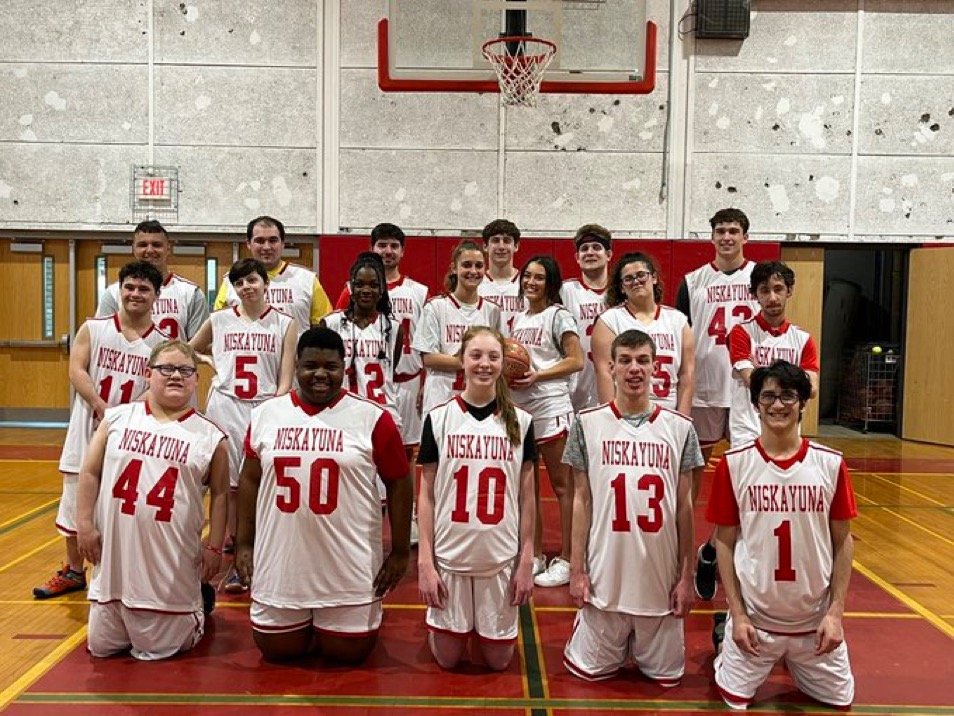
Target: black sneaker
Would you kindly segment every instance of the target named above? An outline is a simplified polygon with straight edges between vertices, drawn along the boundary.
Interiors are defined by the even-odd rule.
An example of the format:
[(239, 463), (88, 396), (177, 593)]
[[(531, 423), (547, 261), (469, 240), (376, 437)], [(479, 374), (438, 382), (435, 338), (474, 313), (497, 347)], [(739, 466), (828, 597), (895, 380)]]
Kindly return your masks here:
[(216, 603), (216, 595), (215, 590), (210, 583), (203, 582), (200, 586), (203, 605), (203, 612), (205, 616), (209, 616), (214, 610)]
[(714, 547), (707, 542), (700, 546), (697, 555), (697, 565), (694, 583), (697, 596), (702, 600), (710, 601), (715, 597), (717, 590), (717, 572), (716, 551)]
[(716, 612), (713, 616), (712, 642), (715, 652), (718, 654), (725, 637), (725, 632), (727, 617), (727, 612)]

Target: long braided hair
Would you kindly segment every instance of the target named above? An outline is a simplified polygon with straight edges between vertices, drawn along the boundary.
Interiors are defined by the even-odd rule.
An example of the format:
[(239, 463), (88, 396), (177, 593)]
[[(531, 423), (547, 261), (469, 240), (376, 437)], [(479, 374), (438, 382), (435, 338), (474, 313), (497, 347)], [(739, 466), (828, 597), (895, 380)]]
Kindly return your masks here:
[[(384, 337), (385, 351), (390, 352), (392, 330), (395, 319), (388, 291), (384, 264), (382, 258), (376, 253), (367, 250), (358, 255), (351, 267), (349, 277), (349, 288), (350, 292), (349, 303), (343, 312), (342, 331), (349, 322), (356, 325), (354, 284), (357, 274), (361, 269), (368, 268), (375, 272), (381, 290), (381, 294), (375, 306), (378, 315), (375, 320), (382, 320), (384, 325)], [(392, 370), (397, 359), (395, 355), (379, 354), (379, 359), (391, 361)], [(352, 349), (352, 369), (356, 352)], [(396, 346), (395, 350), (401, 349)]]
[[(520, 432), (520, 428), (515, 409), (506, 380), (501, 372), (495, 382), (495, 398), (498, 409), (503, 420), (507, 436), (514, 447), (519, 447), (523, 437)], [(468, 343), (477, 336), (484, 333), (491, 336), (500, 343), (501, 355), (504, 351), (504, 336), (495, 328), (484, 326), (471, 326), (465, 331), (457, 357), (463, 359)]]

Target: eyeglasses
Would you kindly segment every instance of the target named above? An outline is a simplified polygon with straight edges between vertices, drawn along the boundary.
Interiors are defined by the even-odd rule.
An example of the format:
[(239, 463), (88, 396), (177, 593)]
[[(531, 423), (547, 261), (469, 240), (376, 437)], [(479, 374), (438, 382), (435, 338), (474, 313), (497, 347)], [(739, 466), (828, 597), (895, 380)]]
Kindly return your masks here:
[(631, 286), (638, 282), (642, 283), (649, 279), (653, 274), (648, 271), (641, 270), (634, 273), (622, 277), (621, 281), (624, 286)]
[(783, 405), (792, 405), (799, 402), (800, 398), (797, 392), (793, 391), (784, 391), (780, 393), (766, 391), (759, 394), (758, 401), (762, 406), (772, 406), (779, 399)]
[(181, 377), (185, 378), (189, 378), (195, 375), (197, 371), (195, 367), (183, 365), (167, 364), (149, 366), (154, 370), (158, 371), (163, 377), (172, 377), (174, 373), (178, 371)]

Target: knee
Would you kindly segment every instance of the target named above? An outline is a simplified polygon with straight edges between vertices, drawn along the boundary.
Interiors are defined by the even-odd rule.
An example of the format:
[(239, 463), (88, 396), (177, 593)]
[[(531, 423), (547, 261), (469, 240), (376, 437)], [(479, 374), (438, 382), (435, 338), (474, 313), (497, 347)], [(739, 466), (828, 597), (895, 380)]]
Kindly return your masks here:
[(441, 668), (448, 670), (455, 668), (459, 663), (462, 657), (466, 644), (466, 640), (446, 635), (430, 632), (428, 635), (428, 642), (435, 660)]
[(322, 659), (342, 666), (358, 666), (365, 662), (373, 650), (377, 640), (377, 635), (358, 638), (334, 637), (329, 637), (318, 635), (318, 651)]
[(494, 645), (486, 644), (482, 646), (482, 654), (485, 662), (490, 669), (494, 671), (502, 671), (507, 669), (512, 661), (515, 649), (513, 644), (501, 645), (496, 644)]
[(254, 641), (265, 661), (275, 663), (282, 663), (304, 657), (311, 651), (312, 636), (310, 629), (299, 632), (293, 632), (281, 634), (266, 634), (253, 630)]

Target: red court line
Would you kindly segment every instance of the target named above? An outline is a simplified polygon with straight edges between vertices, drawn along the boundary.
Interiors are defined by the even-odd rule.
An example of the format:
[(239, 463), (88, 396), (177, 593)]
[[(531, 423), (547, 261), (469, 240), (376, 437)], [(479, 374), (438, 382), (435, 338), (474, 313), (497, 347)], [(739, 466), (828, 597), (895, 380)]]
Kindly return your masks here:
[(0, 459), (45, 460), (58, 460), (62, 450), (61, 446), (51, 445), (0, 445)]

